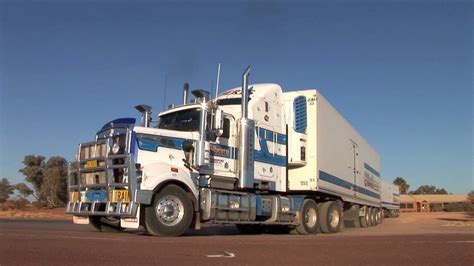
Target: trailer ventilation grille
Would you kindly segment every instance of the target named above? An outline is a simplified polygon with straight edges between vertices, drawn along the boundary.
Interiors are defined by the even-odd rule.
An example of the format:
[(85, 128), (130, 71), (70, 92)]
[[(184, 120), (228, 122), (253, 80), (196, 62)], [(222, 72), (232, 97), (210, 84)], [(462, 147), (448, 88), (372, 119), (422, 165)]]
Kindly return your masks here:
[(295, 98), (294, 103), (294, 109), (295, 117), (294, 130), (299, 133), (304, 133), (306, 132), (307, 122), (307, 112), (306, 101), (306, 97), (302, 96), (299, 96)]

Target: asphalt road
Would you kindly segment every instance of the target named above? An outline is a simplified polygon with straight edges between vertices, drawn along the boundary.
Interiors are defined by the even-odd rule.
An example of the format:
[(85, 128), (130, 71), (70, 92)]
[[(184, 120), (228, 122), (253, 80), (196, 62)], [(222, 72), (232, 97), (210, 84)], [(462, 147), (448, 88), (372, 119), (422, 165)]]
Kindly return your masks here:
[(68, 265), (72, 264), (91, 265), (134, 265), (138, 264), (157, 265), (207, 265), (211, 264), (254, 265), (413, 265), (474, 265), (474, 233), (470, 230), (437, 233), (433, 232), (426, 234), (388, 234), (376, 233), (391, 225), (386, 223), (368, 230), (351, 228), (342, 233), (331, 235), (322, 234), (311, 236), (285, 235), (239, 235), (233, 226), (206, 228), (200, 232), (190, 231), (184, 236), (173, 238), (162, 238), (149, 236), (140, 231), (117, 233), (102, 233), (93, 231), (90, 226), (74, 225), (70, 222), (38, 221), (0, 221), (0, 265)]

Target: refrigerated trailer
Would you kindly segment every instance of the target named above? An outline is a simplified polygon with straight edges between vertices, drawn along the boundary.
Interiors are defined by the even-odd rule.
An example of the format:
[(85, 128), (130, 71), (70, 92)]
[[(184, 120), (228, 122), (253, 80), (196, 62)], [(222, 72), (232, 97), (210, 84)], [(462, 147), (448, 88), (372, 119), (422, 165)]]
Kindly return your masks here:
[(300, 234), (333, 233), (340, 231), (345, 220), (362, 227), (374, 226), (382, 221), (382, 185), (379, 155), (370, 145), (316, 89), (284, 92), (278, 84), (248, 84), (250, 66), (242, 76), (242, 86), (227, 91), (212, 99), (207, 91), (193, 90), (195, 100), (188, 101), (189, 86), (185, 83), (182, 104), (161, 112), (156, 123), (151, 118), (151, 107), (142, 104), (136, 107), (142, 114), (142, 123), (136, 126), (133, 118), (116, 119), (104, 125), (97, 133), (94, 141), (79, 145), (77, 160), (70, 165), (68, 213), (73, 214), (75, 223), (90, 223), (98, 230), (144, 227), (150, 235), (169, 236), (182, 235), (190, 226), (199, 229), (202, 223), (235, 224), (241, 232), (256, 233), (275, 228), (296, 232)]
[(400, 211), (400, 202), (399, 197), (400, 199), (399, 187), (384, 180), (382, 180), (382, 184), (381, 189), (382, 189), (381, 198), (381, 203), (382, 217), (389, 218), (395, 217), (399, 217)]

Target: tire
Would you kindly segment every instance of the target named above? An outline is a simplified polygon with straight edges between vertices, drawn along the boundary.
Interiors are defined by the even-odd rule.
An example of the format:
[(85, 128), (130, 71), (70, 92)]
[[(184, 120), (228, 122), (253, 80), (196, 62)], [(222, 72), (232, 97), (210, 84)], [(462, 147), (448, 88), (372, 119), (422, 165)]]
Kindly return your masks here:
[(372, 226), (377, 226), (377, 210), (376, 208), (372, 208)]
[(369, 218), (368, 222), (368, 226), (371, 227), (373, 226), (373, 219), (372, 214), (373, 210), (372, 207), (368, 207), (368, 220)]
[(381, 210), (380, 213), (380, 224), (382, 224), (385, 217), (385, 210)]
[(377, 209), (372, 207), (370, 209), (370, 226), (376, 226), (377, 224)]
[(184, 234), (191, 224), (194, 215), (193, 208), (193, 204), (189, 196), (183, 189), (176, 185), (168, 185), (155, 195), (152, 205), (145, 208), (145, 219), (144, 224), (145, 228), (149, 234), (157, 236), (178, 236)]
[(314, 200), (310, 199), (305, 199), (301, 207), (300, 214), (300, 224), (296, 228), (297, 233), (303, 235), (307, 235), (316, 234), (319, 229), (319, 218), (318, 205)]
[(363, 228), (365, 228), (369, 226), (370, 218), (369, 207), (367, 207), (366, 206), (365, 215), (360, 217), (360, 226)]
[(342, 217), (342, 212), (339, 205), (337, 201), (327, 201), (319, 205), (320, 223), (320, 228), (323, 233), (335, 233), (340, 231), (343, 220)]
[(236, 224), (237, 230), (238, 228), (239, 233), (247, 235), (252, 235), (261, 234), (263, 233), (265, 228), (262, 225), (258, 224)]
[(379, 224), (381, 224), (382, 220), (381, 222), (382, 217), (381, 219), (382, 213), (381, 215), (382, 211), (381, 209), (377, 209), (376, 212), (377, 216), (376, 214), (376, 222), (377, 226)]
[(96, 230), (100, 232), (120, 232), (124, 230), (125, 229), (120, 226), (120, 219), (110, 217), (96, 216), (89, 216), (89, 221), (93, 228)]

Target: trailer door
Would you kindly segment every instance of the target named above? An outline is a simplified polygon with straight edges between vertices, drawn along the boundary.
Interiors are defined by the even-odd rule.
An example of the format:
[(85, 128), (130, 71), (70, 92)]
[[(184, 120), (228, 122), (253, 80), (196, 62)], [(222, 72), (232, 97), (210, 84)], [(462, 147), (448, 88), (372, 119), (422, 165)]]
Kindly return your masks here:
[(353, 159), (352, 163), (353, 179), (353, 183), (352, 188), (353, 192), (352, 193), (354, 197), (356, 197), (357, 187), (357, 183), (358, 175), (360, 174), (359, 167), (359, 161), (358, 146), (356, 142), (351, 139), (350, 138), (351, 154), (351, 155)]

